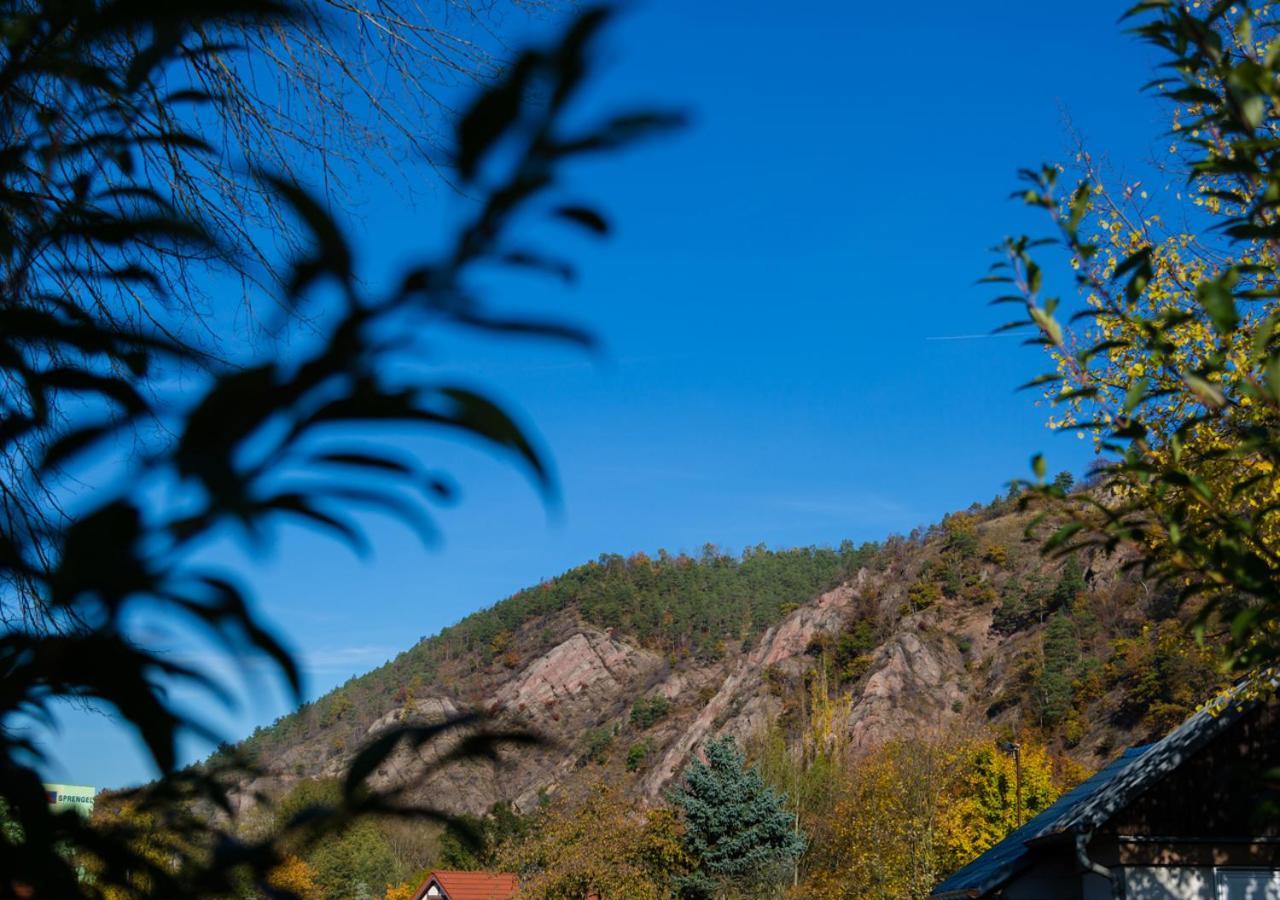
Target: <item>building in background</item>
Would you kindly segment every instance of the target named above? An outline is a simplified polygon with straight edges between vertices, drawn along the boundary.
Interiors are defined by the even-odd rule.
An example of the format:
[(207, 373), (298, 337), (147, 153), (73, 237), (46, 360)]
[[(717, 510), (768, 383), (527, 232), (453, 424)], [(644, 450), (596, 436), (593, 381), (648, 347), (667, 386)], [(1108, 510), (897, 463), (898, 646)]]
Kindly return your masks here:
[(91, 786), (47, 783), (43, 785), (46, 792), (51, 809), (56, 812), (73, 809), (87, 819), (93, 812), (96, 789)]
[(414, 894), (415, 900), (511, 900), (516, 894), (518, 887), (517, 878), (514, 874), (461, 871), (436, 870), (430, 873)]
[(1237, 695), (1220, 708), (1205, 708), (1155, 744), (1133, 748), (939, 885), (931, 896), (936, 899), (998, 898), (1015, 900), (1280, 900), (1280, 794), (1274, 774), (1280, 767), (1280, 700), (1250, 700)]

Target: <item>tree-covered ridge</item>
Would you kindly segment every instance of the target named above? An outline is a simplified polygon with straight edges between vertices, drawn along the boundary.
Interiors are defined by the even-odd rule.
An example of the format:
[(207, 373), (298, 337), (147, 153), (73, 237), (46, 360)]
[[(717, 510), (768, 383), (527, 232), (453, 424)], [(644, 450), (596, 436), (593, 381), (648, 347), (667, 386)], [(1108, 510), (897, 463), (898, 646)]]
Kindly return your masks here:
[[(1043, 535), (1060, 523), (1037, 519), (1013, 494), (947, 516), (935, 525), (860, 548), (751, 549), (733, 556), (707, 546), (699, 555), (605, 555), (476, 613), (257, 735), (252, 743), (287, 798), (311, 788), (367, 740), (374, 722), (422, 722), (442, 696), (462, 707), (489, 709), (504, 695), (586, 631), (628, 646), (655, 666), (612, 693), (584, 691), (528, 704), (541, 732), (558, 750), (512, 762), (526, 773), (503, 783), (494, 806), (462, 820), (482, 838), (473, 848), (451, 829), (355, 831), (322, 854), (301, 855), (315, 885), (336, 880), (339, 868), (371, 883), (387, 879), (390, 899), (411, 896), (424, 868), (513, 866), (529, 877), (529, 896), (566, 896), (561, 887), (591, 879), (640, 885), (631, 896), (664, 896), (675, 878), (685, 883), (710, 854), (682, 842), (690, 821), (673, 816), (669, 793), (645, 797), (644, 782), (671, 762), (665, 754), (712, 709), (720, 735), (735, 733), (748, 762), (783, 800), (789, 828), (808, 842), (800, 859), (773, 867), (771, 876), (798, 886), (799, 896), (833, 897), (874, 870), (906, 893), (927, 888), (1127, 746), (1164, 734), (1223, 684), (1213, 647), (1198, 645), (1188, 627), (1196, 612), (1119, 560), (1088, 551), (1053, 560), (1040, 552)], [(887, 671), (907, 644), (926, 649), (947, 672), (894, 698), (901, 709), (923, 708), (945, 731), (922, 742), (907, 723), (870, 749), (855, 742), (869, 680)], [(785, 659), (754, 652), (772, 646), (758, 634), (800, 604), (805, 622), (824, 592), (843, 583), (846, 605)], [(1009, 746), (1022, 747), (1023, 793), (1015, 792)], [(724, 703), (718, 691), (739, 677), (739, 700)], [(694, 767), (713, 730), (679, 764)], [(462, 779), (429, 790), (464, 791), (475, 784)], [(741, 713), (751, 703), (766, 711), (763, 720)], [(615, 839), (603, 849), (597, 837), (603, 828)], [(356, 862), (382, 859), (366, 873)]]
[(607, 554), (515, 594), (430, 636), (374, 671), (354, 678), (325, 696), (255, 732), (246, 743), (249, 750), (264, 751), (321, 729), (333, 730), (332, 741), (349, 747), (389, 705), (388, 697), (399, 703), (422, 696), (430, 684), (434, 693), (446, 690), (445, 676), (462, 664), (467, 675), (496, 662), (513, 668), (519, 662), (511, 643), (513, 632), (538, 619), (568, 611), (595, 628), (618, 630), (637, 642), (672, 659), (717, 660), (733, 645), (751, 641), (794, 609), (875, 562), (879, 545), (844, 542), (838, 548), (812, 547), (773, 550), (759, 544), (733, 556), (708, 543), (698, 556), (659, 550), (655, 556)]
[(681, 657), (717, 658), (723, 654), (725, 639), (751, 640), (795, 607), (839, 583), (873, 558), (877, 546), (868, 544), (858, 548), (846, 541), (839, 549), (811, 547), (773, 551), (760, 544), (735, 557), (707, 544), (698, 557), (659, 550), (656, 558), (640, 552), (626, 557), (610, 553), (532, 588), (521, 591), (496, 606), (466, 618), (440, 634), (440, 641), (472, 653), (527, 621), (574, 606), (585, 621), (600, 628), (620, 628), (645, 645)]
[[(1170, 592), (1089, 554), (1048, 561), (1039, 551), (1040, 538), (1026, 530), (1032, 519), (1013, 494), (946, 516), (940, 523), (874, 544), (778, 549), (758, 545), (733, 556), (707, 544), (699, 554), (606, 554), (477, 612), (250, 736), (246, 748), (275, 761), (287, 750), (297, 774), (313, 774), (314, 764), (357, 750), (378, 718), (430, 697), (448, 697), (462, 707), (487, 709), (497, 689), (584, 623), (656, 653), (681, 670), (706, 669), (755, 645), (762, 633), (792, 611), (866, 569), (872, 574), (857, 611), (840, 631), (817, 634), (808, 655), (827, 661), (831, 689), (857, 697), (879, 649), (909, 618), (932, 610), (949, 619), (989, 609), (989, 641), (1001, 648), (995, 668), (990, 648), (979, 654), (967, 636), (934, 635), (939, 641), (954, 643), (967, 663), (978, 718), (994, 722), (1010, 712), (1059, 750), (1076, 748), (1085, 757), (1106, 756), (1112, 741), (1155, 737), (1182, 719), (1223, 682), (1211, 648), (1199, 646), (1186, 627), (1196, 610), (1180, 609)], [(810, 689), (795, 676), (766, 671), (767, 689), (787, 701), (783, 719)], [(587, 732), (582, 758), (602, 758), (619, 725), (608, 723)], [(654, 748), (636, 739), (632, 770), (642, 769)], [(939, 630), (931, 615), (909, 629), (926, 637)], [(1034, 529), (1037, 534), (1057, 526), (1047, 520)]]

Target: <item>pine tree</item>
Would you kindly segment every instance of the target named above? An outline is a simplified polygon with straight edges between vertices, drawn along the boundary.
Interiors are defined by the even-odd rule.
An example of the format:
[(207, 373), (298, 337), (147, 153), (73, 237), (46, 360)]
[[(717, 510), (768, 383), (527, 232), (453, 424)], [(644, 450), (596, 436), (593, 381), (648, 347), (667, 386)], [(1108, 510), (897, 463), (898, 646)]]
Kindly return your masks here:
[(1059, 610), (1050, 620), (1043, 637), (1043, 670), (1040, 681), (1042, 705), (1045, 723), (1056, 724), (1064, 718), (1070, 709), (1074, 698), (1073, 677), (1080, 653), (1079, 644), (1071, 617)]
[(706, 761), (694, 760), (670, 798), (683, 812), (686, 849), (697, 862), (695, 873), (681, 880), (681, 893), (686, 896), (714, 896), (721, 887), (732, 885), (744, 889), (760, 886), (788, 871), (805, 849), (805, 839), (794, 831), (793, 816), (786, 810), (785, 797), (766, 786), (758, 770), (746, 766), (731, 737), (709, 742), (704, 749)]

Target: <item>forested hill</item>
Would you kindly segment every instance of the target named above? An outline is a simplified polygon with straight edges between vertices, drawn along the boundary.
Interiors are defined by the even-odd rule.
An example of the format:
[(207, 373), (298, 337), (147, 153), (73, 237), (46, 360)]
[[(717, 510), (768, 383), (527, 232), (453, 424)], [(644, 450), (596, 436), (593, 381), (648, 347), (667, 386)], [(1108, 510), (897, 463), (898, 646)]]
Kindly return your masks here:
[[(1044, 559), (1039, 540), (1024, 534), (1030, 517), (1006, 499), (951, 515), (927, 530), (869, 545), (777, 550), (755, 547), (731, 556), (707, 545), (700, 554), (605, 556), (527, 589), (422, 641), (387, 663), (251, 736), (245, 744), (271, 776), (257, 787), (281, 790), (300, 778), (336, 776), (358, 747), (389, 724), (478, 709), (546, 736), (546, 748), (519, 750), (497, 771), (463, 765), (414, 789), (476, 814), (504, 801), (528, 808), (550, 791), (576, 792), (608, 772), (641, 798), (655, 798), (703, 740), (727, 732), (749, 747), (768, 731), (798, 743), (816, 704), (824, 705), (839, 740), (853, 756), (894, 738), (927, 733), (1007, 733), (1028, 731), (1088, 765), (1096, 765), (1123, 746), (1151, 737), (1178, 721), (1221, 682), (1210, 653), (1194, 645), (1171, 598), (1125, 571), (1117, 558)], [(427, 757), (405, 752), (380, 769), (375, 779), (390, 782), (420, 776)]]
[[(249, 747), (271, 753), (321, 726), (342, 742), (359, 735), (394, 702), (404, 703), (407, 696), (426, 697), (438, 683), (452, 684), (460, 677), (480, 674), (497, 660), (507, 671), (515, 667), (528, 647), (513, 645), (513, 635), (524, 627), (569, 611), (584, 624), (624, 634), (644, 647), (677, 659), (708, 663), (723, 658), (731, 646), (754, 640), (788, 613), (844, 581), (875, 559), (878, 546), (844, 543), (839, 549), (821, 548), (770, 550), (761, 545), (732, 557), (707, 544), (698, 557), (659, 550), (656, 555), (604, 555), (470, 615), (435, 636), (426, 637), (388, 663), (350, 681), (324, 697), (252, 735)], [(465, 691), (468, 700), (483, 700), (472, 691)]]

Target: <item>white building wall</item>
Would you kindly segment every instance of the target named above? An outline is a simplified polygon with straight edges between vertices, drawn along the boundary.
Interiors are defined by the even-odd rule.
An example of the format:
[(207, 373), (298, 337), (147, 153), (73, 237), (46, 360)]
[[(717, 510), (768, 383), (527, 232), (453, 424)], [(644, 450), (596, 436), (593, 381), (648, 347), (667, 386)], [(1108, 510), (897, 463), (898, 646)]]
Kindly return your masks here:
[(1215, 900), (1213, 869), (1208, 867), (1171, 867), (1126, 867), (1122, 869), (1125, 885), (1125, 900)]

